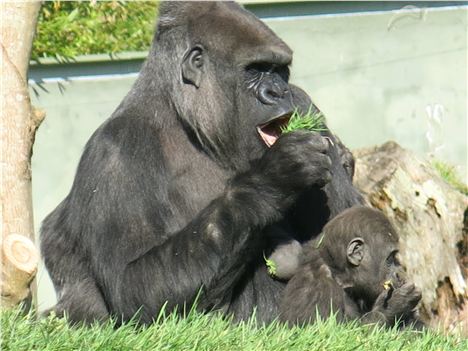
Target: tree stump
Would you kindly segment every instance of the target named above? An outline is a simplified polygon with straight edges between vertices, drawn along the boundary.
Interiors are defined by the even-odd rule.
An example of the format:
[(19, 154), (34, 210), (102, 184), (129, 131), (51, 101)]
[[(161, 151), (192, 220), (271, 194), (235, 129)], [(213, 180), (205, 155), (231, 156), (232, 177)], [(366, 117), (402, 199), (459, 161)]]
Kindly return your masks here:
[(2, 308), (10, 308), (29, 297), (35, 285), (31, 283), (36, 271), (38, 255), (32, 241), (34, 237), (31, 183), (31, 166), (30, 162), (35, 133), (45, 114), (31, 107), (27, 83), (27, 73), (31, 49), (41, 2), (37, 1), (0, 1), (0, 61), (1, 65), (0, 118), (0, 135), (1, 145), (0, 160), (2, 177), (0, 179), (1, 228), (0, 247), (1, 278), (0, 286)]
[(400, 250), (402, 263), (406, 268), (408, 276), (422, 291), (422, 299), (420, 309), (421, 319), (433, 328), (441, 328), (446, 331), (457, 331), (468, 335), (468, 290), (467, 286), (468, 270), (468, 198), (448, 184), (441, 178), (428, 161), (423, 160), (393, 142), (388, 142), (384, 145), (355, 151), (356, 164), (355, 185), (361, 190), (369, 204), (387, 215), (400, 235)]

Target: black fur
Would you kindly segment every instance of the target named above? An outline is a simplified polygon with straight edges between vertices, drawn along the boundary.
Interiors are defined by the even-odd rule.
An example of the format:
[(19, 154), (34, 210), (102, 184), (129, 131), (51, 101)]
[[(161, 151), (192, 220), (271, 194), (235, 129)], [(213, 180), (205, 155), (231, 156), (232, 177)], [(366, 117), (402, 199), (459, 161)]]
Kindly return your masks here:
[[(291, 324), (301, 324), (314, 321), (318, 315), (325, 318), (335, 312), (339, 321), (359, 319), (364, 323), (381, 323), (387, 326), (393, 326), (397, 321), (401, 327), (412, 324), (418, 327), (422, 326), (415, 316), (414, 309), (421, 298), (421, 292), (412, 284), (405, 281), (402, 269), (396, 257), (398, 244), (398, 235), (386, 217), (377, 210), (359, 206), (344, 211), (329, 222), (324, 228), (322, 237), (308, 243), (304, 248), (303, 262), (286, 287), (282, 301), (280, 319)], [(392, 285), (387, 291), (384, 287), (385, 281), (391, 281)], [(359, 246), (353, 246), (352, 242), (357, 242)]]
[(263, 260), (263, 252), (270, 252), (277, 243), (268, 234), (273, 227), (282, 233), (280, 237), (302, 242), (317, 234), (328, 218), (362, 199), (352, 185), (343, 160), (343, 148), (329, 132), (323, 133), (329, 140), (316, 133), (296, 132), (281, 136), (270, 149), (258, 135), (257, 127), (274, 118), (290, 114), (295, 106), (306, 108), (311, 101), (301, 90), (288, 84), (288, 67), (292, 58), (291, 50), (274, 33), (255, 17), (236, 4), (223, 2), (169, 2), (160, 4), (160, 17), (150, 53), (133, 87), (113, 114), (93, 135), (86, 145), (69, 195), (42, 223), (41, 251), (58, 295), (55, 312), (60, 315), (66, 313), (71, 321), (105, 320), (110, 315), (128, 320), (139, 310), (141, 322), (151, 322), (166, 302), (168, 311), (184, 304), (190, 306), (201, 289), (198, 305), (201, 310), (221, 309), (239, 319), (249, 318), (256, 306), (258, 319), (266, 321), (276, 318), (284, 284), (268, 277)]

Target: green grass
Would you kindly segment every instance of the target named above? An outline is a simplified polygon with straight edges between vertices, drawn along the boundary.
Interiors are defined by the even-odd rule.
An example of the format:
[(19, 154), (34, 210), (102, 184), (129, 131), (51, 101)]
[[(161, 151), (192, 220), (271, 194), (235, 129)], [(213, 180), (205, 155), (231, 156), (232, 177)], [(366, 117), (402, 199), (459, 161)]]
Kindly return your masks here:
[(297, 130), (305, 130), (318, 132), (326, 130), (325, 124), (325, 120), (324, 116), (321, 112), (317, 113), (312, 113), (312, 106), (310, 106), (308, 112), (303, 115), (299, 113), (297, 109), (293, 113), (286, 127), (281, 128), (282, 133), (286, 133), (291, 132)]
[(468, 186), (459, 179), (459, 176), (454, 166), (453, 166), (441, 161), (436, 160), (432, 162), (433, 166), (439, 174), (446, 182), (465, 195), (468, 195)]
[(88, 327), (69, 327), (63, 319), (50, 318), (36, 320), (32, 314), (23, 316), (17, 311), (1, 312), (1, 328), (2, 332), (1, 347), (2, 351), (43, 350), (169, 350), (246, 350), (264, 351), (299, 350), (405, 350), (464, 351), (468, 349), (468, 340), (459, 337), (439, 335), (431, 332), (398, 331), (359, 326), (355, 324), (341, 325), (330, 319), (302, 328), (297, 327), (289, 329), (277, 323), (266, 326), (257, 326), (253, 321), (237, 324), (233, 324), (216, 315), (201, 315), (197, 313), (191, 313), (184, 319), (171, 315), (148, 327), (138, 327), (130, 323), (117, 329), (110, 323)]
[(38, 24), (31, 57), (33, 59), (49, 57), (53, 57), (61, 61), (69, 60), (79, 55), (94, 54), (113, 54), (126, 51), (143, 51), (148, 50), (151, 43), (155, 25), (158, 3), (154, 1), (101, 1), (95, 2), (83, 1), (48, 1), (43, 4), (39, 16)]
[(267, 258), (263, 252), (263, 256), (267, 269), (269, 275), (274, 277), (275, 275), (276, 277), (277, 268), (276, 263), (272, 260)]

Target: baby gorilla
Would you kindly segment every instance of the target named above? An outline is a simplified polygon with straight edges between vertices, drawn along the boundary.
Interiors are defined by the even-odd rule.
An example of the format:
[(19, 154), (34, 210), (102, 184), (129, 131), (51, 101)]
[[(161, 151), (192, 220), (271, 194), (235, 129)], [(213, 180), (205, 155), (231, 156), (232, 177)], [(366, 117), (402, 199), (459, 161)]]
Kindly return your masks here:
[(388, 219), (379, 211), (361, 206), (346, 210), (327, 223), (320, 238), (306, 244), (303, 250), (303, 260), (297, 271), (288, 283), (283, 296), (280, 319), (291, 324), (301, 324), (314, 321), (318, 313), (323, 319), (335, 312), (339, 321), (359, 319), (364, 323), (380, 323), (387, 326), (412, 324), (419, 328), (423, 326), (415, 317), (414, 310), (421, 298), (421, 292), (412, 284), (404, 281), (402, 269), (397, 259), (398, 247), (398, 236)]

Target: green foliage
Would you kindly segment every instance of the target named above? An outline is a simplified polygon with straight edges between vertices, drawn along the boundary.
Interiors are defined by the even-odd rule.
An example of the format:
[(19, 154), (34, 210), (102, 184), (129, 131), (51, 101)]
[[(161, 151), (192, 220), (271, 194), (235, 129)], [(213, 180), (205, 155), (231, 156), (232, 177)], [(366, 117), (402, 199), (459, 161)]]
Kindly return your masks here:
[(265, 263), (267, 267), (268, 274), (273, 277), (276, 276), (277, 268), (276, 264), (273, 260), (266, 258), (265, 254), (263, 254), (263, 256)]
[(321, 232), (319, 240), (317, 242), (315, 247), (318, 249), (318, 247), (319, 249), (324, 239), (325, 235), (326, 234), (322, 233)]
[(183, 320), (174, 314), (165, 317), (161, 316), (158, 323), (145, 327), (140, 327), (131, 322), (118, 328), (111, 322), (101, 325), (95, 324), (89, 327), (78, 326), (70, 327), (65, 320), (56, 318), (36, 319), (33, 313), (23, 316), (16, 310), (11, 312), (4, 311), (0, 313), (2, 334), (0, 350), (8, 351), (46, 350), (50, 351), (61, 350), (120, 350), (244, 350), (268, 351), (321, 350), (362, 350), (385, 351), (398, 350), (407, 351), (422, 350), (433, 351), (446, 350), (457, 351), (468, 350), (468, 340), (460, 337), (439, 335), (432, 332), (399, 331), (359, 325), (355, 323), (338, 324), (333, 317), (326, 320), (319, 319), (315, 324), (303, 327), (288, 328), (277, 322), (266, 325), (258, 325), (253, 318), (248, 321), (235, 324), (216, 314), (199, 314), (191, 310)]
[(465, 195), (468, 195), (468, 186), (460, 180), (455, 167), (441, 161), (436, 160), (432, 162), (433, 166), (439, 174), (446, 182)]
[(43, 4), (40, 12), (36, 36), (33, 46), (31, 59), (54, 57), (60, 60), (68, 60), (78, 55), (107, 53), (111, 54), (127, 51), (144, 51), (149, 49), (154, 30), (158, 2), (151, 1), (48, 1)]
[(326, 130), (325, 125), (325, 120), (324, 116), (321, 112), (317, 113), (312, 113), (312, 106), (310, 106), (308, 112), (304, 115), (300, 114), (297, 109), (293, 113), (287, 125), (287, 126), (281, 128), (282, 133), (286, 133), (291, 132), (297, 130), (303, 130), (314, 131), (318, 132)]

